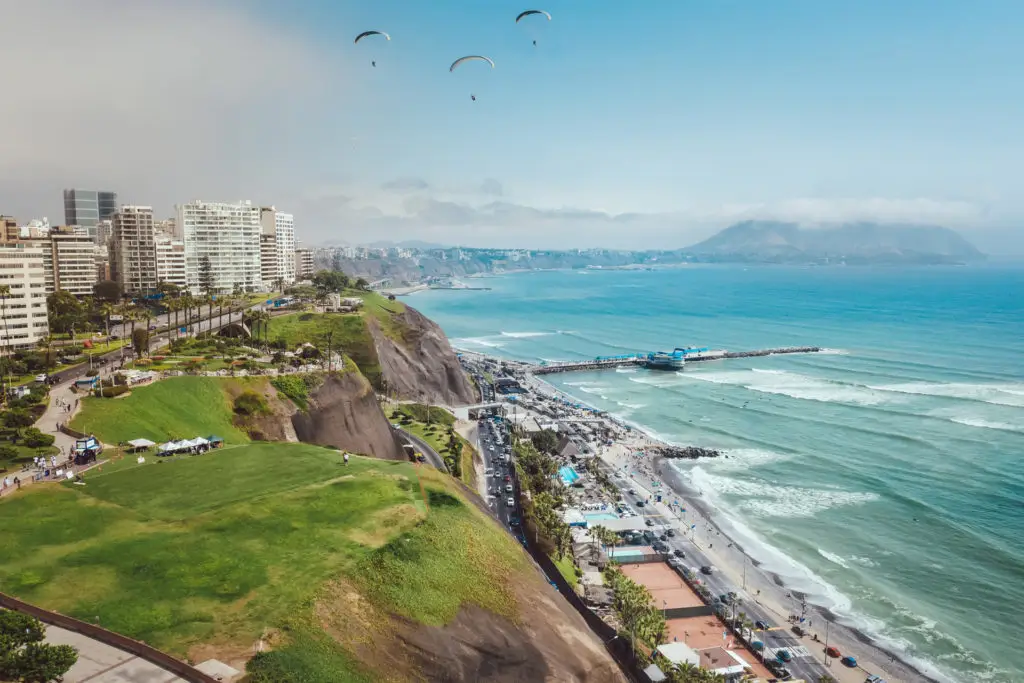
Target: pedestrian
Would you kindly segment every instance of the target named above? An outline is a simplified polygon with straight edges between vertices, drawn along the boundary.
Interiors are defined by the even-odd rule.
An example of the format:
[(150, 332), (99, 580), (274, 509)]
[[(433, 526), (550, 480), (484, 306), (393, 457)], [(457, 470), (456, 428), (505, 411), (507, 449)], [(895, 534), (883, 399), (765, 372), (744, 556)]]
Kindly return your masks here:
[(20, 478), (16, 477), (14, 480), (14, 483), (19, 491), (21, 487), (21, 483)]
[(345, 463), (346, 467), (349, 462), (349, 454), (347, 453), (345, 453), (343, 457), (344, 461), (344, 465)]

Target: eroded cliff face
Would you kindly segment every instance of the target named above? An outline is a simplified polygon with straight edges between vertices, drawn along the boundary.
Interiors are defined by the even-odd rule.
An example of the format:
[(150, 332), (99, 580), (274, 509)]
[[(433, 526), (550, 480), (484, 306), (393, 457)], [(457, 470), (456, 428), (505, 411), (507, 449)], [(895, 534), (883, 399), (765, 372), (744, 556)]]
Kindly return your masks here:
[(403, 339), (395, 340), (386, 335), (376, 320), (368, 318), (367, 323), (374, 342), (382, 373), (388, 389), (402, 399), (454, 406), (475, 403), (477, 399), (476, 393), (461, 367), (445, 335), (438, 325), (414, 309), (406, 306), (405, 311), (395, 315), (396, 327), (403, 329)]
[(333, 374), (326, 377), (324, 383), (310, 394), (308, 411), (293, 413), (291, 421), (298, 439), (303, 442), (330, 446), (383, 459), (405, 459), (400, 445), (395, 439), (388, 420), (377, 402), (375, 394), (368, 381), (358, 372), (351, 371), (341, 374)]

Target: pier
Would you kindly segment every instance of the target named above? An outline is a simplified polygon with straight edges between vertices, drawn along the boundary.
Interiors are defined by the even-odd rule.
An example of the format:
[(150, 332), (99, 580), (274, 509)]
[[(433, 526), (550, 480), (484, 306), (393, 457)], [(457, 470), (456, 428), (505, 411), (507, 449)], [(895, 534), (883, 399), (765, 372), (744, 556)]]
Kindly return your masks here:
[[(550, 363), (528, 367), (528, 372), (538, 375), (577, 371), (592, 371), (631, 366), (644, 366), (647, 362), (649, 353), (637, 353), (611, 357), (599, 357), (591, 360)], [(787, 347), (736, 352), (718, 351), (707, 351), (685, 356), (685, 363), (742, 358), (760, 357), (773, 355), (817, 353), (821, 351), (821, 347), (805, 346), (803, 347)]]

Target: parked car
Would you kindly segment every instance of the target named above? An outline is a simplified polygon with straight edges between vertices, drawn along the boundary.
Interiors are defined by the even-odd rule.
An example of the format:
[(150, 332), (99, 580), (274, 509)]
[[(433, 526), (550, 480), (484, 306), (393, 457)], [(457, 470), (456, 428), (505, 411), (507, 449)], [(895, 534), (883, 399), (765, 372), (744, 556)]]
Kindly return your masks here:
[(711, 575), (714, 571), (713, 567), (709, 566), (702, 566), (700, 569), (701, 573), (707, 575)]
[(727, 605), (733, 603), (733, 596), (727, 593), (719, 595), (719, 597), (722, 603)]
[(678, 558), (682, 558), (685, 556), (683, 551), (678, 549), (673, 552), (674, 556)]
[(673, 529), (669, 529), (666, 531), (666, 535), (669, 537), (673, 537), (675, 536), (675, 532)]
[(46, 374), (39, 374), (34, 377), (34, 381), (37, 382), (45, 383), (46, 382), (48, 378)]
[(798, 636), (803, 637), (806, 632), (802, 627), (798, 625), (794, 625), (792, 628), (793, 633), (794, 633)]
[(651, 527), (653, 527), (654, 523), (651, 519), (646, 519), (645, 522), (646, 526)]

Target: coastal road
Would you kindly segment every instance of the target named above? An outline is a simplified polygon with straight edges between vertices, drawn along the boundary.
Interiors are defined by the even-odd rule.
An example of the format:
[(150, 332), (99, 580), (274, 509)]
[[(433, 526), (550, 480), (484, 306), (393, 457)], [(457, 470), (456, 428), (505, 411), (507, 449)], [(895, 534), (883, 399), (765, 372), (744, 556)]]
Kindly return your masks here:
[(432, 447), (419, 437), (401, 429), (395, 429), (405, 441), (421, 452), (429, 463), (437, 469), (443, 472), (448, 471), (443, 459)]
[(787, 622), (780, 623), (779, 617), (756, 601), (756, 595), (749, 595), (742, 586), (733, 585), (721, 572), (713, 571), (710, 576), (700, 572), (701, 567), (714, 565), (694, 539), (695, 535), (686, 524), (664, 504), (659, 504), (650, 488), (621, 472), (612, 472), (606, 467), (613, 481), (629, 504), (653, 524), (649, 529), (659, 536), (669, 529), (673, 530), (675, 535), (664, 540), (674, 557), (677, 550), (683, 553), (682, 563), (691, 569), (716, 597), (732, 593), (737, 595), (733, 605), (727, 605), (730, 614), (743, 612), (752, 622), (763, 621), (770, 627), (765, 631), (757, 631), (755, 637), (763, 642), (768, 653), (772, 654), (783, 649), (788, 650), (793, 659), (785, 665), (795, 678), (814, 682), (829, 671), (816, 659), (825, 645), (806, 638), (802, 639), (790, 631), (791, 625)]

